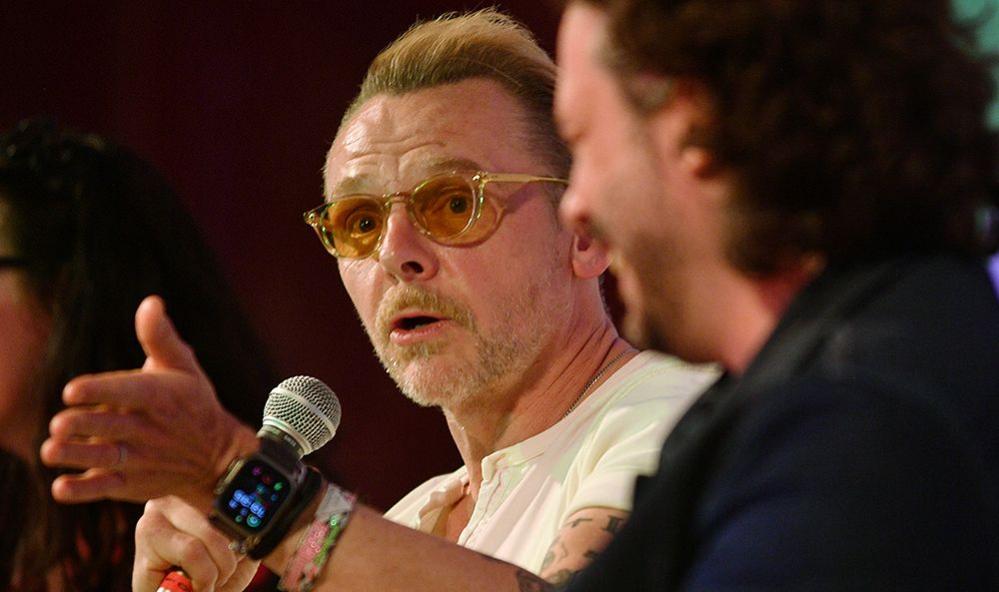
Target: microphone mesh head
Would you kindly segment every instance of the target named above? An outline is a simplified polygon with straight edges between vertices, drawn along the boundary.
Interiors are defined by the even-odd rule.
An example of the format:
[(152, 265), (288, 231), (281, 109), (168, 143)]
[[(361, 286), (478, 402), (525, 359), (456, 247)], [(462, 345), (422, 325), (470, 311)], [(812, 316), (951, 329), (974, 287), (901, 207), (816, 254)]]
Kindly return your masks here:
[(294, 376), (283, 381), (271, 391), (264, 408), (263, 426), (275, 428), (293, 439), (300, 446), (302, 455), (307, 454), (325, 445), (333, 436), (339, 424), (341, 416), (340, 404), (334, 392), (323, 382), (310, 376)]

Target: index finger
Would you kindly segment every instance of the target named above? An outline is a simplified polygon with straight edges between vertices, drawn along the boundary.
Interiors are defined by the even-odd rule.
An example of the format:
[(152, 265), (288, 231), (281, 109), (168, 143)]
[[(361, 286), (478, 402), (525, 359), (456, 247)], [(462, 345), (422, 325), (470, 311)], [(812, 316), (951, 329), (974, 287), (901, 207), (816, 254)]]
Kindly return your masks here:
[(133, 568), (132, 581), (133, 591), (152, 592), (158, 589), (165, 575), (176, 569), (172, 566), (182, 565), (184, 570), (196, 584), (195, 590), (213, 590), (219, 573), (207, 554), (201, 541), (178, 528), (167, 516), (157, 511), (151, 504), (147, 504), (145, 512), (136, 525), (136, 554)]
[(174, 496), (170, 496), (156, 501), (163, 502), (163, 511), (175, 528), (193, 536), (203, 544), (218, 571), (218, 582), (227, 582), (235, 572), (241, 557), (230, 549), (230, 539), (211, 524), (206, 516), (197, 509)]
[(151, 411), (168, 410), (176, 405), (177, 400), (196, 388), (197, 382), (195, 378), (178, 371), (163, 371), (153, 372), (137, 370), (127, 370), (80, 376), (73, 379), (63, 388), (63, 400), (66, 405), (107, 405), (130, 408), (143, 408)]

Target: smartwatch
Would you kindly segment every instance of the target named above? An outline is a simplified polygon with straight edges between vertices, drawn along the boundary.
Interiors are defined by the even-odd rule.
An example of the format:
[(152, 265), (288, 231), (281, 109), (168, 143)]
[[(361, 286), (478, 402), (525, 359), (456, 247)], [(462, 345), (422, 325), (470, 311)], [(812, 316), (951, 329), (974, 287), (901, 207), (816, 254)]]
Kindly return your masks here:
[[(219, 481), (214, 491), (215, 497), (209, 519), (212, 524), (233, 540), (231, 547), (234, 551), (256, 555), (254, 551), (264, 537), (274, 539), (272, 532), (277, 527), (288, 528), (302, 508), (302, 490), (307, 472), (305, 466), (289, 447), (268, 437), (260, 438), (260, 450), (246, 457), (236, 459)], [(285, 533), (276, 533), (278, 540)]]

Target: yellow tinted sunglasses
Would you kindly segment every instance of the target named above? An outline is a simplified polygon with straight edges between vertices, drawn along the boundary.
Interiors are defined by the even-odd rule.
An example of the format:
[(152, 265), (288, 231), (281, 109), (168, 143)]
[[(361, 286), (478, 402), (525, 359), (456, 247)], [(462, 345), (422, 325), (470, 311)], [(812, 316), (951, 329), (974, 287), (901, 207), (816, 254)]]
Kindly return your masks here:
[(410, 220), (421, 233), (443, 246), (469, 244), (486, 239), (498, 225), (504, 213), (502, 205), (485, 199), (485, 186), (490, 183), (553, 183), (567, 185), (567, 181), (559, 178), (524, 174), (488, 173), (484, 172), (468, 173), (453, 172), (433, 176), (419, 183), (412, 190), (383, 195), (353, 194), (338, 196), (304, 214), (305, 222), (313, 227), (327, 251), (338, 258), (365, 258), (379, 248), (392, 205), (396, 202), (404, 203)]

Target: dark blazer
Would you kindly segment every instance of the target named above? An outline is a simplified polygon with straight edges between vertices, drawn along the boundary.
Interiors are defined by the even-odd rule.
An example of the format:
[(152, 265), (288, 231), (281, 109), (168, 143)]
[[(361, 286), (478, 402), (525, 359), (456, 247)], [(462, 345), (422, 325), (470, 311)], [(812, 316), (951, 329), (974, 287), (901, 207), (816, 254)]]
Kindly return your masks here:
[(724, 378), (698, 400), (666, 440), (657, 476), (639, 479), (632, 517), (605, 552), (571, 584), (569, 590), (999, 590), (999, 302), (982, 263), (942, 257), (901, 259), (825, 272), (796, 298), (753, 363), (740, 379)]

